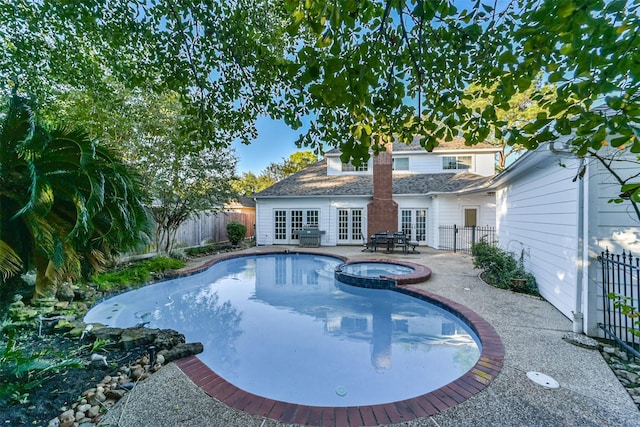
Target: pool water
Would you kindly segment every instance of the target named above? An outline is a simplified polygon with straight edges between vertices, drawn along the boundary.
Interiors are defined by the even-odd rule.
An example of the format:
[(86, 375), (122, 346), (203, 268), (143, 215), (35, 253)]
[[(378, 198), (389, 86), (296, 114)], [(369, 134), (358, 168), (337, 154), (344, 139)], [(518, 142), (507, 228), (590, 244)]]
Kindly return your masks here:
[(342, 272), (358, 276), (367, 277), (379, 277), (385, 275), (396, 275), (409, 274), (415, 271), (413, 268), (392, 263), (378, 262), (358, 262), (356, 263), (346, 264), (341, 267)]
[(359, 406), (393, 402), (425, 394), (457, 379), (474, 366), (481, 352), (478, 337), (459, 318), (434, 305), (394, 291), (355, 288), (347, 293), (339, 289), (345, 287), (334, 279), (334, 268), (344, 261), (332, 257), (303, 254), (273, 254), (242, 257), (221, 261), (202, 273), (163, 282), (119, 295), (104, 301), (89, 311), (84, 320), (116, 327), (129, 327), (142, 323), (151, 328), (172, 328), (184, 334), (188, 342), (203, 342), (204, 352), (197, 356), (223, 379), (248, 392), (279, 401), (315, 406)]

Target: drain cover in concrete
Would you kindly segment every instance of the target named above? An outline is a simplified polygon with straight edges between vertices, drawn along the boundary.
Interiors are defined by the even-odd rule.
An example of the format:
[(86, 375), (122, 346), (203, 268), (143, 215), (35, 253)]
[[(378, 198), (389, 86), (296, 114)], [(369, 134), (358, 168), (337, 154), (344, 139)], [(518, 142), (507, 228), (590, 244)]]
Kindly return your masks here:
[(538, 372), (532, 371), (527, 372), (527, 377), (535, 383), (544, 387), (552, 389), (559, 388), (559, 384), (556, 380), (549, 376), (545, 374)]

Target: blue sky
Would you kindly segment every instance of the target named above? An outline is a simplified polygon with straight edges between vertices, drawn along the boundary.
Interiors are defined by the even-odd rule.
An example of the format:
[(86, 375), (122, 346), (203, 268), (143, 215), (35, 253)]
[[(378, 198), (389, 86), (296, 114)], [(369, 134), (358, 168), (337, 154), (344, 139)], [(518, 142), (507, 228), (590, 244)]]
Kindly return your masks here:
[(238, 158), (238, 164), (237, 169), (238, 175), (247, 172), (253, 172), (256, 176), (265, 169), (271, 162), (280, 163), (285, 159), (288, 159), (291, 154), (297, 151), (302, 151), (306, 148), (298, 149), (294, 142), (305, 129), (300, 129), (296, 131), (292, 130), (282, 121), (275, 121), (268, 118), (259, 118), (256, 124), (258, 131), (258, 138), (249, 145), (245, 145), (237, 142), (233, 144)]

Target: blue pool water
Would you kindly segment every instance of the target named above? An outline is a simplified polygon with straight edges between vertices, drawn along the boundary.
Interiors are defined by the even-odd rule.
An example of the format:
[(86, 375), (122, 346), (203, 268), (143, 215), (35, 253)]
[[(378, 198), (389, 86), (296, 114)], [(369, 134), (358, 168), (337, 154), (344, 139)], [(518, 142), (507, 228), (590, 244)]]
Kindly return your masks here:
[(275, 254), (234, 258), (217, 263), (202, 273), (159, 283), (107, 299), (90, 310), (84, 320), (116, 327), (130, 327), (144, 322), (151, 328), (172, 328), (184, 334), (188, 342), (202, 342), (205, 350), (198, 357), (220, 376), (243, 390), (274, 400), (316, 406), (350, 406), (388, 403), (421, 395), (454, 381), (475, 365), (481, 350), (477, 336), (458, 318), (439, 307), (394, 291), (353, 288), (334, 280), (334, 268), (343, 262), (333, 257), (298, 254)]
[(363, 277), (379, 277), (385, 275), (399, 275), (412, 273), (415, 269), (408, 267), (393, 263), (377, 262), (358, 262), (356, 263), (346, 264), (341, 267), (341, 270), (345, 273)]

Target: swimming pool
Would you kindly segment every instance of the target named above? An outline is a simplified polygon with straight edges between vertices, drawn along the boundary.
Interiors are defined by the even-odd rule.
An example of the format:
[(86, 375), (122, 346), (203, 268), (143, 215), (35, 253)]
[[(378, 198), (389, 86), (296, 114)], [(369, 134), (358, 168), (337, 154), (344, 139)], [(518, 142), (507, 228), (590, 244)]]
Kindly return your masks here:
[(143, 323), (152, 328), (171, 328), (182, 332), (190, 342), (201, 341), (206, 351), (197, 356), (218, 375), (242, 390), (274, 400), (304, 405), (339, 407), (379, 404), (403, 400), (422, 395), (450, 383), (471, 370), (479, 359), (481, 350), (480, 340), (468, 325), (446, 309), (395, 291), (360, 289), (355, 292), (343, 292), (334, 278), (334, 270), (343, 260), (328, 256), (297, 254), (272, 254), (238, 257), (222, 261), (202, 273), (163, 282), (119, 295), (104, 301), (88, 312), (85, 323), (100, 323), (116, 327), (128, 327)]

